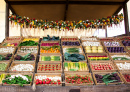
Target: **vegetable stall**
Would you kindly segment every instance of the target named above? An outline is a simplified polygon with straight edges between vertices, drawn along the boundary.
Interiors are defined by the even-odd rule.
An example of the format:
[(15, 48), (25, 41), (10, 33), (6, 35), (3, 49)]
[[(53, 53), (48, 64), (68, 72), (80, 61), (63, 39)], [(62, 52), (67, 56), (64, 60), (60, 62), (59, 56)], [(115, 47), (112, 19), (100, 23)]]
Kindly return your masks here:
[[(24, 91), (25, 92), (50, 92), (54, 91), (58, 92), (85, 92), (90, 91), (95, 92), (104, 92), (104, 90), (111, 92), (129, 92), (130, 90), (130, 41), (128, 21), (127, 4), (128, 0), (82, 0), (84, 1), (78, 0), (39, 0), (5, 0), (6, 4), (6, 30), (5, 28), (6, 37), (0, 45), (0, 87), (0, 91), (20, 92)], [(125, 33), (123, 36), (115, 37), (107, 37), (107, 27), (121, 25), (124, 19), (125, 25)], [(104, 29), (106, 38), (101, 38), (93, 36), (94, 32), (98, 29)], [(117, 14), (123, 7), (124, 14)], [(9, 8), (12, 12), (12, 14), (9, 14)]]

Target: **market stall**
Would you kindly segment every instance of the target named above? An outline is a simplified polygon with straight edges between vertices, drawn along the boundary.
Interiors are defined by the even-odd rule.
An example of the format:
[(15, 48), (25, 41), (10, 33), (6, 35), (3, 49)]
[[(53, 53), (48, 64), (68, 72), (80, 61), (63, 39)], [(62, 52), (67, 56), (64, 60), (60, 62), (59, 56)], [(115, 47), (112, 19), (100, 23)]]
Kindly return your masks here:
[[(127, 0), (115, 0), (117, 1), (109, 0), (95, 0), (91, 1), (89, 0), (81, 1), (77, 0), (77, 1), (70, 0), (64, 1), (65, 0), (59, 1), (47, 1), (41, 0), (36, 2), (35, 0), (31, 0), (26, 1), (22, 0), (5, 0), (7, 4), (10, 8), (14, 14), (8, 16), (6, 28), (6, 36), (9, 36), (9, 25), (11, 26), (10, 31), (15, 27), (19, 30), (20, 36), (14, 36), (6, 37), (0, 45), (0, 75), (1, 91), (20, 92), (24, 91), (31, 92), (33, 91), (38, 92), (50, 92), (54, 91), (73, 92), (84, 92), (88, 91), (95, 92), (109, 92), (130, 92), (130, 53), (129, 49), (130, 43), (130, 36), (117, 37), (105, 38), (92, 37), (94, 31), (99, 28), (107, 30), (106, 27), (109, 26), (109, 27), (120, 24), (123, 19), (123, 14), (113, 15), (118, 13), (122, 6), (124, 7), (124, 16), (126, 27), (126, 35), (128, 35), (129, 29), (127, 25), (128, 19), (126, 11), (126, 6)], [(90, 11), (92, 8), (88, 6), (91, 6), (99, 12), (98, 17), (96, 12)], [(73, 11), (73, 9), (78, 9), (79, 5), (81, 11), (78, 13)], [(53, 11), (54, 6), (58, 12)], [(85, 13), (83, 8), (87, 8), (89, 10), (85, 11)], [(65, 14), (61, 13), (65, 8)], [(79, 17), (80, 13), (83, 14), (82, 17)], [(86, 15), (87, 11), (90, 12), (91, 13)], [(89, 20), (85, 20), (87, 16)], [(33, 10), (33, 13), (28, 12)], [(43, 12), (40, 14), (43, 8)], [(48, 20), (42, 20), (46, 18)], [(69, 19), (71, 21), (65, 21)], [(8, 15), (8, 11), (6, 14)], [(60, 20), (62, 21), (55, 21)]]

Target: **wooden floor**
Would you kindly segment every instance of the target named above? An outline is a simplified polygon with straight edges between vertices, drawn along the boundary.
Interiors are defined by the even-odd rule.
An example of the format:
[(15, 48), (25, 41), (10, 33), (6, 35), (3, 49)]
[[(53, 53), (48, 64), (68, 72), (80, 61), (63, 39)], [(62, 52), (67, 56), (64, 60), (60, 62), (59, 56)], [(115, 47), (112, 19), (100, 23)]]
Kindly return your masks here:
[[(100, 86), (95, 85), (93, 86), (84, 86), (80, 87), (76, 86), (72, 86), (66, 87), (68, 86), (58, 87), (45, 87), (43, 86), (44, 87), (39, 86), (41, 87), (36, 87), (36, 90), (34, 91), (32, 89), (32, 87), (19, 87), (5, 86), (0, 86), (0, 92), (74, 92), (79, 92), (80, 89), (80, 92), (130, 92), (130, 85), (126, 85), (122, 84), (124, 85), (118, 85), (104, 86), (106, 85)], [(73, 89), (77, 89), (78, 90), (73, 90)]]

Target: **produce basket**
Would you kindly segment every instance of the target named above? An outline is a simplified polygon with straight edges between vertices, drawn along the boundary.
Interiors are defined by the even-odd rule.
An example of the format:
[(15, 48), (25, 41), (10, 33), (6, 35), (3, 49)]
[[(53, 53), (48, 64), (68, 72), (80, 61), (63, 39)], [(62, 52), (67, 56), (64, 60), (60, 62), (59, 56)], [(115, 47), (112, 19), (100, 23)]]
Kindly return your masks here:
[[(0, 72), (7, 72), (10, 65), (10, 62), (2, 62), (4, 61), (0, 62), (1, 67), (0, 68)], [(6, 67), (5, 65), (6, 63)], [(1, 65), (2, 64), (4, 65)]]
[(2, 54), (2, 58), (4, 56), (5, 59), (9, 59), (7, 60), (1, 60), (0, 62), (9, 62), (10, 63), (11, 62), (13, 58), (13, 54), (12, 53), (12, 57), (10, 53), (4, 53), (0, 54), (0, 59)]
[[(120, 74), (121, 75), (122, 79), (124, 81), (125, 84), (130, 84), (130, 81), (129, 80), (130, 80), (130, 77), (129, 77), (130, 76), (130, 72), (129, 71), (121, 71)], [(127, 80), (127, 79), (129, 79)], [(127, 76), (128, 75), (128, 76)], [(129, 82), (128, 81), (129, 81)]]
[[(23, 53), (23, 54), (15, 54), (13, 59), (14, 62), (27, 62), (27, 63), (31, 63), (31, 62), (33, 63), (33, 62), (36, 62), (36, 58), (37, 58), (36, 54), (33, 54), (31, 53), (30, 54), (28, 53), (28, 54)], [(23, 57), (24, 57), (24, 59), (26, 58), (27, 59), (28, 56), (31, 59), (32, 58), (33, 60), (23, 60)], [(17, 59), (15, 59), (16, 57)], [(22, 60), (20, 58), (22, 58)], [(32, 55), (33, 55), (33, 56)], [(35, 59), (34, 59), (35, 58)], [(20, 59), (20, 60), (19, 60)]]
[[(61, 54), (41, 54), (39, 58), (39, 62), (45, 63), (46, 62), (50, 63), (51, 62), (57, 62), (61, 63), (62, 62), (62, 58)], [(57, 60), (57, 56), (60, 57), (58, 59), (61, 58), (59, 59), (61, 60)], [(52, 57), (53, 55), (54, 57)], [(44, 57), (43, 58), (43, 56), (44, 56)], [(47, 57), (48, 57), (48, 58), (47, 59)], [(55, 57), (55, 56), (56, 56), (56, 57)]]
[(4, 42), (13, 42), (11, 41), (16, 42), (20, 42), (21, 41), (23, 37), (19, 36), (12, 36), (5, 38)]
[(88, 64), (85, 62), (64, 62), (63, 64), (64, 72), (68, 72), (66, 73), (71, 72), (69, 73), (76, 72), (89, 72)]
[(10, 46), (14, 47), (18, 47), (20, 42), (21, 41), (17, 42), (15, 41), (11, 41), (9, 42), (2, 42), (0, 46), (10, 47)]
[[(78, 72), (76, 73), (75, 71), (74, 73), (69, 73), (69, 72), (67, 72), (65, 73), (65, 84), (66, 86), (86, 86), (86, 85), (93, 85), (94, 83), (91, 75), (91, 73), (86, 73), (86, 72)], [(79, 79), (81, 79), (82, 80), (82, 82)], [(74, 83), (76, 81), (77, 83)], [(78, 76), (79, 78), (77, 78)], [(84, 82), (83, 84), (82, 82)], [(90, 82), (89, 79), (90, 79)], [(69, 80), (69, 79), (71, 79)], [(70, 80), (72, 80), (70, 81)]]
[(61, 36), (61, 41), (79, 41), (78, 37), (76, 36)]
[(86, 55), (89, 62), (111, 62), (111, 59), (107, 53), (97, 53), (99, 54), (95, 53), (90, 53), (86, 54)]
[[(116, 73), (118, 73), (114, 76), (118, 76), (118, 77), (120, 80), (120, 82), (115, 82), (115, 81), (112, 83), (113, 82), (109, 83), (108, 84), (108, 85), (121, 84), (123, 84), (124, 83), (119, 73), (117, 72), (106, 72), (98, 73), (100, 72), (97, 72), (93, 73), (93, 78), (95, 82), (96, 85), (107, 85), (103, 82), (99, 83), (99, 81), (98, 83), (96, 78), (97, 76), (97, 78), (101, 78), (101, 77), (96, 75), (98, 75), (102, 75), (102, 76), (107, 74)], [(102, 79), (99, 80), (101, 81)], [(95, 78), (95, 74), (96, 76)], [(107, 79), (106, 81), (108, 81)]]
[[(33, 62), (24, 62), (20, 61), (22, 62), (12, 62), (11, 67), (10, 65), (9, 72), (12, 73), (30, 73), (34, 72), (35, 68), (35, 63)], [(24, 64), (23, 67), (26, 68), (28, 67), (25, 67), (25, 64), (29, 64), (29, 65), (33, 66), (33, 67), (32, 71), (28, 71), (29, 70), (25, 69), (26, 71), (21, 71), (19, 68), (19, 71), (14, 70), (16, 69), (12, 70), (10, 69), (14, 68), (14, 65), (16, 68), (16, 65), (21, 65), (19, 64)], [(21, 68), (21, 67), (20, 66), (20, 68)], [(30, 67), (29, 66), (29, 68), (30, 68)]]
[[(18, 84), (11, 84), (3, 83), (3, 86), (21, 86)], [(31, 79), (33, 79), (33, 74), (31, 73), (20, 73), (21, 76), (22, 75), (26, 75), (31, 76)], [(18, 75), (19, 73), (7, 73), (6, 72), (5, 77), (8, 75)], [(31, 86), (32, 84), (32, 82), (29, 83), (31, 84), (23, 84), (23, 86)], [(4, 77), (4, 79), (5, 79), (5, 78)]]
[(46, 35), (48, 36), (43, 36), (42, 38), (42, 42), (45, 41), (60, 41), (60, 37), (58, 36), (52, 36)]
[(37, 73), (61, 73), (62, 71), (62, 63), (50, 61), (51, 62), (47, 62), (41, 63), (43, 62), (38, 62), (37, 71)]
[(77, 46), (81, 46), (81, 44), (79, 40), (74, 41), (70, 40), (71, 41), (61, 41), (61, 46), (75, 46), (73, 47)]
[[(104, 72), (117, 71), (117, 70), (113, 63), (111, 62), (90, 62), (90, 68), (92, 72)], [(92, 65), (93, 65), (93, 66), (92, 67)]]
[(61, 47), (59, 46), (40, 46), (40, 54), (60, 54), (61, 52)]
[[(130, 60), (129, 61), (125, 61), (125, 62), (124, 61), (119, 61), (114, 63), (116, 67), (119, 71), (130, 71), (130, 68), (129, 67), (130, 67)], [(122, 65), (120, 66), (120, 64), (125, 64), (125, 65)], [(129, 65), (129, 67), (127, 66), (126, 65)], [(127, 69), (124, 69), (127, 68)], [(118, 65), (117, 64), (118, 64)], [(118, 65), (119, 65), (119, 66)], [(119, 68), (120, 67), (120, 68)]]
[(49, 46), (58, 45), (59, 46), (60, 45), (60, 41), (41, 41), (40, 46)]
[(93, 37), (81, 36), (80, 39), (82, 42), (85, 41), (98, 41), (100, 40), (96, 37)]
[(102, 43), (99, 41), (82, 41), (82, 46), (102, 46)]
[(35, 41), (32, 39), (39, 39), (34, 42), (38, 42), (39, 44), (40, 37), (38, 36), (29, 36), (27, 37), (23, 37), (22, 43), (24, 41), (28, 41), (26, 39)]
[[(105, 51), (103, 46), (83, 46), (83, 47), (85, 51), (85, 53), (88, 53), (86, 54), (91, 53), (96, 53), (97, 54), (102, 53), (106, 53), (106, 51)], [(91, 49), (94, 48), (96, 49)], [(87, 49), (88, 47), (88, 51)], [(98, 50), (98, 48), (99, 48), (99, 49)], [(100, 48), (101, 48), (101, 49), (100, 50)]]
[[(62, 80), (61, 73), (35, 73), (33, 85), (34, 84), (37, 86), (62, 86)], [(44, 78), (38, 80), (40, 80), (44, 80), (45, 76), (47, 77), (45, 78), (48, 78), (53, 77), (53, 78), (57, 76), (58, 77), (60, 77), (61, 82), (60, 80), (59, 85), (57, 81), (54, 82), (53, 83), (51, 78), (51, 82), (49, 83), (44, 82), (46, 84), (43, 84), (43, 81), (42, 82), (42, 84), (39, 83), (37, 84), (36, 85), (37, 79), (35, 79), (39, 77), (37, 76), (41, 76), (39, 75), (44, 76)], [(46, 80), (45, 79), (45, 81), (46, 81)], [(54, 83), (55, 83), (55, 84), (54, 85)]]
[[(128, 53), (125, 47), (124, 49), (124, 46), (120, 47), (118, 47), (114, 46), (112, 47), (105, 47), (105, 51), (106, 49), (107, 53), (112, 54), (124, 53)], [(114, 47), (114, 51), (112, 50)], [(110, 51), (110, 49), (111, 49), (111, 50)], [(118, 50), (115, 50), (116, 49)], [(122, 49), (122, 50), (121, 51), (121, 49)]]
[(130, 36), (122, 36), (120, 37), (116, 37), (117, 40), (130, 40)]
[(106, 47), (123, 47), (124, 46), (120, 41), (114, 40), (112, 41), (102, 41), (103, 46)]
[[(125, 58), (123, 58), (123, 60), (120, 58), (119, 59), (118, 61), (118, 57), (128, 57), (130, 58), (130, 55), (127, 53), (118, 53), (116, 54), (112, 53), (114, 54), (109, 54), (112, 60), (115, 62), (121, 61), (125, 62), (130, 60), (125, 60)], [(116, 59), (115, 61), (116, 58), (112, 58), (112, 57), (116, 56), (115, 57), (117, 56), (117, 61)]]
[[(75, 47), (71, 46), (63, 46), (62, 49), (63, 49), (63, 53), (65, 53), (66, 49), (69, 50), (66, 52), (71, 53), (84, 53), (82, 46), (73, 46)], [(74, 48), (76, 49), (73, 49)]]
[[(76, 60), (78, 60), (78, 62), (87, 62), (87, 60), (85, 54), (82, 53), (78, 55), (76, 54), (74, 55), (74, 54), (70, 54), (73, 55), (73, 57), (69, 56), (68, 58), (73, 58), (74, 57), (74, 58), (76, 58), (76, 60), (75, 59), (68, 60), (69, 61), (65, 60), (65, 55), (67, 53), (63, 54), (64, 57), (64, 62), (72, 62), (71, 60), (73, 60), (73, 62), (76, 62)], [(81, 55), (84, 56), (84, 58), (85, 60), (82, 59), (81, 61), (81, 56), (78, 56)], [(80, 60), (77, 59), (80, 57)]]
[(10, 53), (14, 54), (17, 48), (13, 46), (8, 46), (10, 47), (6, 46), (0, 46), (0, 54), (2, 54), (7, 53), (5, 54)]
[[(20, 46), (17, 51), (17, 54), (21, 54), (25, 53), (26, 54), (31, 52), (32, 54), (36, 54), (37, 56), (39, 49), (39, 47), (37, 46)], [(34, 51), (34, 49), (35, 49), (35, 50)], [(37, 51), (36, 52), (36, 50), (37, 50)]]

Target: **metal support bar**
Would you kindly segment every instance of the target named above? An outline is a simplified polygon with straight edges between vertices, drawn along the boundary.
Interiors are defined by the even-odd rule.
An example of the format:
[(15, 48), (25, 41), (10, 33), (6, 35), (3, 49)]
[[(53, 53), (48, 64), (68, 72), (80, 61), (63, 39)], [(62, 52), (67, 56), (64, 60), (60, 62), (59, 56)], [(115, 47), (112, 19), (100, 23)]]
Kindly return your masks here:
[(123, 9), (124, 17), (125, 31), (126, 36), (129, 36), (129, 25), (128, 16), (127, 3), (123, 5)]
[(6, 3), (6, 7), (5, 20), (5, 37), (9, 37), (9, 17), (8, 19), (9, 13), (9, 5), (10, 4)]

